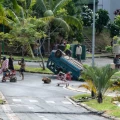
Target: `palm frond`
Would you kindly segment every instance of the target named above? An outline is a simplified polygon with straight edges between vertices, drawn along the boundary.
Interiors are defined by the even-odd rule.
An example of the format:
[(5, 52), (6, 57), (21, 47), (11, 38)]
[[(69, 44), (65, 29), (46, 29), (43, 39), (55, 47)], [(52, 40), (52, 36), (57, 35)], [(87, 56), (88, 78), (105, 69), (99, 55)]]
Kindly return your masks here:
[(26, 9), (29, 9), (31, 4), (32, 0), (26, 0)]
[(30, 8), (31, 8), (36, 4), (36, 0), (31, 0)]
[(79, 86), (78, 87), (78, 88), (83, 87), (90, 91), (91, 91), (91, 89), (89, 85), (83, 84)]
[(44, 13), (47, 9), (46, 6), (43, 0), (36, 0), (36, 9), (40, 11), (41, 9)]
[(80, 30), (82, 30), (82, 24), (83, 24), (82, 20), (79, 20), (75, 17), (67, 15), (68, 16), (63, 16), (63, 18), (69, 25), (73, 25), (74, 26)]
[(8, 11), (7, 9), (7, 15), (11, 17), (12, 17), (12, 19), (16, 22), (20, 23), (20, 22), (17, 16), (13, 11), (9, 9)]
[(60, 2), (58, 2), (53, 11), (54, 15), (60, 8), (62, 8), (68, 4), (71, 0), (60, 0)]
[(13, 7), (17, 14), (19, 16), (23, 18), (24, 18), (24, 11), (22, 7), (18, 5), (17, 0), (11, 0), (13, 4)]
[(62, 27), (66, 32), (69, 32), (70, 31), (70, 27), (69, 26), (66, 22), (67, 21), (65, 21), (61, 18), (54, 18), (53, 21), (54, 25)]
[(50, 16), (41, 18), (39, 19), (43, 21), (49, 22), (53, 21), (54, 17), (55, 16)]
[(54, 1), (53, 0), (49, 0), (49, 9), (52, 10), (53, 9)]

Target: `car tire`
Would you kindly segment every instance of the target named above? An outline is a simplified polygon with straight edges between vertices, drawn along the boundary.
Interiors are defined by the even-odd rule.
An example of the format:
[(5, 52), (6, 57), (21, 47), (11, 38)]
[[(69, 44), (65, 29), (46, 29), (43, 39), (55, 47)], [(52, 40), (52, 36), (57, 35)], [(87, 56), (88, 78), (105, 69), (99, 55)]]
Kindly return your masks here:
[(55, 53), (55, 57), (60, 58), (62, 55), (62, 51), (61, 50), (57, 50)]

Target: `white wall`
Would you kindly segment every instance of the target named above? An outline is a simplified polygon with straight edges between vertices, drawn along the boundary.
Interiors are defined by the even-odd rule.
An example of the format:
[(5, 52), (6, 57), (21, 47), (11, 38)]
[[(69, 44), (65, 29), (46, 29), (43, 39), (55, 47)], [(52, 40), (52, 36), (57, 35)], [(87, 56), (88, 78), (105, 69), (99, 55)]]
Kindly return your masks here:
[(116, 9), (120, 9), (120, 0), (109, 0), (111, 1), (110, 4), (110, 16), (111, 20), (114, 20), (115, 14), (114, 16), (114, 12)]
[(113, 21), (115, 16), (114, 13), (114, 12), (116, 9), (120, 9), (120, 0), (99, 0), (98, 7), (98, 9), (104, 9), (108, 11), (109, 15), (111, 20)]

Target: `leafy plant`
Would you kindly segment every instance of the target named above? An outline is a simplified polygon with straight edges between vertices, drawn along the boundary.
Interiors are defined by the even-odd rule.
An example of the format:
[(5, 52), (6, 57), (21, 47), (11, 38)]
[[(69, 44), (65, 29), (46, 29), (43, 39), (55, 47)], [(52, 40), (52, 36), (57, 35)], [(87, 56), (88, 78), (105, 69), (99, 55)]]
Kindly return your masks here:
[(99, 16), (97, 20), (96, 21), (96, 32), (101, 33), (103, 30), (104, 26), (106, 26), (110, 18), (109, 19), (109, 15), (108, 11), (101, 9), (100, 8), (97, 12)]
[(112, 46), (107, 45), (105, 48), (106, 51), (108, 52), (112, 52)]
[(110, 23), (108, 24), (108, 28), (110, 31), (110, 35), (113, 39), (113, 37), (120, 34), (120, 30), (119, 26), (114, 23)]
[(91, 81), (94, 86), (95, 87), (98, 98), (98, 100), (97, 98), (98, 103), (102, 103), (103, 101), (103, 96), (104, 94), (108, 89), (111, 85), (112, 83), (110, 80), (112, 76), (116, 71), (117, 70), (112, 70), (110, 67), (110, 65), (108, 65), (104, 67), (100, 67), (100, 68), (95, 66), (93, 67), (89, 66), (91, 67), (86, 67), (84, 71), (83, 72), (85, 80), (91, 80)]

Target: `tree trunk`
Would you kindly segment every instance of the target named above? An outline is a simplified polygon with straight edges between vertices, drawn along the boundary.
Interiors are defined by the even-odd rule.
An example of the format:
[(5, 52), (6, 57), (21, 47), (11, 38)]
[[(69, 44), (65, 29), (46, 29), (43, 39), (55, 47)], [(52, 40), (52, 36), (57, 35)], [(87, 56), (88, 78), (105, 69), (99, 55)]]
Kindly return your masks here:
[[(41, 48), (43, 45), (45, 41), (45, 37), (41, 44), (39, 49), (40, 57), (42, 61), (42, 65), (44, 71), (45, 69), (44, 60), (41, 52)], [(40, 40), (39, 41), (40, 43)]]
[(100, 91), (98, 94), (98, 103), (102, 103), (103, 102), (102, 93)]
[(32, 58), (36, 58), (35, 57), (33, 53), (33, 51), (31, 47), (30, 43), (28, 43), (28, 46), (30, 54)]
[(94, 98), (95, 98), (95, 94), (93, 90), (91, 92), (91, 97)]

